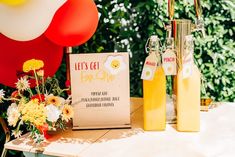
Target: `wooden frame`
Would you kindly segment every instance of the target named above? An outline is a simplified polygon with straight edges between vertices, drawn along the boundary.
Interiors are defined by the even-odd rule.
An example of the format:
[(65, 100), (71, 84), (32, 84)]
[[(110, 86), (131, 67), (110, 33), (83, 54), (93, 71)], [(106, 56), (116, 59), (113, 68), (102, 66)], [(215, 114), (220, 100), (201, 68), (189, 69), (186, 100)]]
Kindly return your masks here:
[[(10, 141), (10, 132), (3, 118), (0, 117), (0, 123), (2, 127), (6, 137), (5, 142), (6, 143)], [(7, 148), (6, 150), (4, 146), (1, 157), (5, 157), (7, 152)]]

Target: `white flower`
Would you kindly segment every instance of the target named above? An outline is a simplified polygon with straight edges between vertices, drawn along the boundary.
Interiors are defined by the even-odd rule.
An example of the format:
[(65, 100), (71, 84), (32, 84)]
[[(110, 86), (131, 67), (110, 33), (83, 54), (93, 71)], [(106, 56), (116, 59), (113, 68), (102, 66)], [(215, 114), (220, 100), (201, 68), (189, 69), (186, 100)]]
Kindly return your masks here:
[(16, 84), (16, 88), (21, 91), (22, 91), (26, 90), (30, 88), (30, 84), (26, 78), (22, 78), (21, 76), (20, 80), (19, 78)]
[(55, 105), (51, 104), (46, 106), (47, 114), (47, 120), (51, 122), (56, 122), (58, 120), (61, 113), (61, 112)]
[(2, 88), (0, 91), (0, 103), (1, 101), (4, 97), (5, 96), (5, 92)]
[(10, 126), (11, 126), (15, 127), (18, 121), (20, 116), (20, 111), (19, 113), (18, 107), (16, 103), (13, 103), (8, 107), (7, 112), (8, 119), (7, 119)]
[(126, 68), (126, 65), (122, 56), (109, 56), (105, 62), (104, 65), (111, 74), (114, 75), (118, 74), (118, 73)]
[(13, 130), (12, 133), (12, 137), (13, 135), (16, 139), (17, 138), (21, 137), (22, 133), (22, 131), (18, 130)]

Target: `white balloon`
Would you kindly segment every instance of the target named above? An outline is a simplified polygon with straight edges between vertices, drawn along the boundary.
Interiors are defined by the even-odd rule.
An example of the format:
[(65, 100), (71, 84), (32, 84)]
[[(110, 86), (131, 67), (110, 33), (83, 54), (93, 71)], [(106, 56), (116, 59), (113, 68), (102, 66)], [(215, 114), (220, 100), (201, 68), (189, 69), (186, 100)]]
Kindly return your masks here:
[(12, 6), (0, 4), (0, 33), (1, 33), (10, 38), (14, 40), (23, 41), (27, 41), (32, 40), (38, 37), (44, 33), (48, 27), (51, 22), (53, 17), (56, 12), (67, 0), (28, 0), (28, 1), (21, 5), (17, 6)]

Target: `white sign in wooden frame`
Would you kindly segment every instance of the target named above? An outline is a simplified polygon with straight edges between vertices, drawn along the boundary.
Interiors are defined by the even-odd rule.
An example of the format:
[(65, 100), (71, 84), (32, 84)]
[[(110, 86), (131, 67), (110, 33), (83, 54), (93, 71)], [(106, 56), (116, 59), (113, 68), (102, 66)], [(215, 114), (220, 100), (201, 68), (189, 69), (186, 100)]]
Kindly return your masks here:
[(130, 128), (130, 102), (129, 67), (129, 57), (128, 53), (90, 53), (88, 54), (70, 54), (70, 66), (71, 80), (72, 102), (75, 112), (73, 120), (73, 129), (91, 129), (114, 128)]

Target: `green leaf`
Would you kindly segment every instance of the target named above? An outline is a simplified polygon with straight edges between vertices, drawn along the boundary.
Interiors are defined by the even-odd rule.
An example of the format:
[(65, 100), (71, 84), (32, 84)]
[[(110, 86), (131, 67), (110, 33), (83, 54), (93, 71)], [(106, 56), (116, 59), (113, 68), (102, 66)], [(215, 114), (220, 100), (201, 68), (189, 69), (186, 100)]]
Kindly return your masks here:
[(207, 85), (211, 90), (214, 90), (214, 86), (212, 82), (208, 82)]
[(158, 29), (156, 29), (157, 34), (160, 36), (164, 35), (163, 34), (162, 30)]

